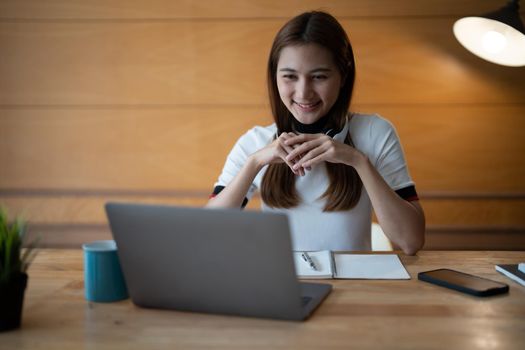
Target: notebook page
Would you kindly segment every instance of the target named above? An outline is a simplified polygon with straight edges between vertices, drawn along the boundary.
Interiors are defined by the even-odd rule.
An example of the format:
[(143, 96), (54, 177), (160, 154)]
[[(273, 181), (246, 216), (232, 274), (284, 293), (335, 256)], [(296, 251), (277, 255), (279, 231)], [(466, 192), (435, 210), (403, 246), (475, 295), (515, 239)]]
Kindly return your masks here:
[(332, 268), (332, 259), (330, 251), (326, 250), (324, 251), (313, 251), (307, 252), (310, 257), (316, 266), (317, 270), (310, 268), (309, 264), (305, 262), (301, 256), (302, 251), (297, 251), (293, 253), (295, 266), (296, 270), (296, 274), (298, 278), (316, 279), (325, 279), (333, 277)]
[(410, 276), (404, 267), (396, 254), (334, 254), (334, 261), (336, 268), (336, 276), (333, 278), (352, 279), (410, 279)]

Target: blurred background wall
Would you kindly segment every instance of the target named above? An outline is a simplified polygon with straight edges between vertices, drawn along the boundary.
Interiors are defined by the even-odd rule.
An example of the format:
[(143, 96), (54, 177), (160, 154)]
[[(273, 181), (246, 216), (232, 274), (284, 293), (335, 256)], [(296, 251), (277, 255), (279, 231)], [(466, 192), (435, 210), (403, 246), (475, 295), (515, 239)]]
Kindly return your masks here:
[[(265, 87), (265, 63), (274, 34), (289, 18), (306, 10), (323, 9), (336, 16), (348, 32), (356, 54), (358, 76), (352, 110), (380, 114), (396, 124), (427, 216), (427, 249), (525, 249), (525, 68), (502, 67), (482, 60), (463, 49), (451, 33), (454, 21), (462, 16), (487, 12), (505, 5), (505, 0), (334, 0), (330, 1), (236, 0), (92, 0), (0, 0), (0, 201), (14, 214), (22, 214), (31, 221), (31, 233), (41, 232), (44, 246), (79, 246), (81, 242), (110, 237), (102, 205), (109, 200), (192, 205), (204, 205), (229, 151), (239, 136), (254, 125), (272, 124)], [(258, 198), (248, 206), (258, 208)]]

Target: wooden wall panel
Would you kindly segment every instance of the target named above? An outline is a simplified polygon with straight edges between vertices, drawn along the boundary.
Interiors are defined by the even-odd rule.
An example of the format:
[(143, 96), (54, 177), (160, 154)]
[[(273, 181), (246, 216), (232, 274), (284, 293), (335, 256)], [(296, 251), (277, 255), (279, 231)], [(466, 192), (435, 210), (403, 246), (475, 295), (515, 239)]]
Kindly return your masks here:
[(525, 199), (430, 199), (423, 196), (421, 202), (424, 208), (428, 227), (432, 229), (445, 228), (463, 229), (470, 228), (471, 230), (478, 229), (496, 229), (494, 228), (516, 230), (525, 227)]
[(525, 123), (525, 105), (490, 105), (486, 104), (468, 105), (454, 105), (445, 104), (441, 105), (406, 106), (377, 106), (373, 108), (392, 121), (399, 133), (407, 155), (412, 175), (421, 191), (426, 192), (456, 193), (459, 197), (466, 193), (490, 193), (494, 194), (525, 193), (525, 141), (524, 137)]
[[(0, 45), (4, 46), (3, 63), (0, 67), (0, 104), (31, 105), (150, 105), (197, 104), (201, 105), (234, 104), (263, 104), (265, 99), (262, 93), (264, 72), (255, 67), (264, 67), (265, 57), (257, 53), (269, 51), (271, 37), (266, 37), (276, 30), (276, 22), (252, 26), (250, 22), (182, 22), (168, 23), (0, 23)], [(236, 76), (242, 79), (232, 80)]]
[[(40, 235), (42, 239), (41, 244), (47, 247), (75, 247), (88, 240), (101, 239), (111, 239), (104, 211), (104, 204), (110, 201), (191, 206), (203, 206), (207, 201), (208, 192), (196, 193), (133, 194), (113, 194), (50, 194), (14, 195), (2, 195), (2, 203), (11, 210), (31, 220), (30, 235), (34, 237)], [(525, 199), (466, 199), (460, 200), (456, 199), (442, 200), (422, 197), (421, 202), (425, 210), (427, 221), (426, 249), (525, 249), (525, 237), (522, 232), (525, 225)], [(260, 198), (257, 196), (248, 203), (248, 210), (260, 210)]]
[[(358, 73), (353, 109), (380, 113), (394, 123), (402, 139), (411, 170), (427, 214), (428, 229), (427, 248), (525, 249), (525, 140), (525, 69), (498, 66), (476, 58), (454, 40), (451, 25), (459, 16), (484, 13), (504, 5), (502, 1), (454, 0), (331, 0), (327, 1), (235, 0), (168, 1), (80, 0), (0, 0), (0, 203), (6, 204), (13, 213), (25, 213), (32, 223), (32, 233), (43, 232), (46, 246), (77, 246), (85, 240), (109, 237), (102, 206), (108, 199), (199, 206), (205, 203), (209, 192), (222, 167), (225, 156), (239, 135), (255, 124), (270, 124), (265, 87), (265, 62), (273, 36), (286, 19), (305, 10), (322, 8), (336, 15), (348, 31), (356, 51)], [(255, 210), (261, 202), (257, 197), (248, 206)]]
[[(105, 193), (80, 194), (38, 193), (29, 195), (17, 194), (3, 195), (2, 202), (9, 207), (11, 211), (16, 212), (30, 219), (34, 224), (47, 225), (57, 224), (62, 225), (101, 225), (106, 223), (104, 204), (111, 201), (190, 206), (202, 206), (207, 202), (210, 191), (201, 191), (190, 193), (178, 192), (131, 194)], [(428, 227), (435, 228), (455, 227), (459, 229), (472, 228), (507, 228), (516, 229), (525, 226), (525, 199), (430, 199), (422, 195), (421, 202), (425, 210)], [(255, 196), (249, 203), (247, 208), (251, 210), (260, 210), (261, 201), (259, 196)]]
[[(0, 159), (17, 161), (0, 169), (0, 188), (25, 189), (122, 190), (205, 190), (211, 188), (221, 170), (228, 152), (239, 137), (254, 125), (267, 125), (272, 122), (267, 109), (262, 107), (189, 107), (158, 109), (0, 109)], [(436, 192), (472, 194), (525, 193), (525, 144), (523, 138), (525, 127), (525, 105), (493, 106), (474, 105), (470, 106), (439, 105), (435, 106), (357, 106), (356, 110), (367, 112), (376, 111), (394, 123), (402, 141), (413, 177), (421, 193)]]
[[(237, 139), (255, 124), (271, 124), (271, 119), (263, 108), (190, 108), (141, 110), (137, 109), (123, 110), (113, 109), (77, 110), (61, 109), (43, 110), (3, 110), (0, 119), (0, 128), (4, 134), (0, 139), (0, 153), (3, 159), (17, 159), (11, 166), (0, 169), (0, 187), (30, 189), (48, 188), (55, 189), (143, 189), (147, 190), (158, 189), (199, 190), (212, 188), (223, 166), (226, 156)], [(19, 142), (19, 140), (31, 140), (31, 142)]]
[(66, 195), (54, 194), (44, 195), (40, 194), (28, 196), (16, 195), (4, 196), (3, 202), (10, 210), (30, 219), (33, 224), (38, 225), (99, 225), (106, 224), (107, 220), (104, 210), (104, 205), (108, 202), (120, 202), (154, 204), (179, 205), (186, 206), (202, 206), (207, 202), (209, 193), (203, 193), (183, 194), (169, 196), (163, 195), (112, 195), (108, 194), (104, 195), (97, 194), (91, 195)]
[(376, 0), (372, 1), (360, 0), (248, 0), (158, 0), (140, 1), (118, 0), (90, 0), (88, 4), (83, 0), (0, 0), (0, 18), (13, 19), (103, 19), (111, 20), (120, 19), (176, 19), (219, 18), (231, 19), (240, 18), (288, 18), (302, 12), (317, 9), (322, 9), (343, 17), (428, 16), (454, 16), (480, 14), (492, 11), (503, 6), (506, 2), (499, 0), (427, 0), (423, 1), (405, 0)]
[[(0, 22), (0, 44), (3, 53), (0, 68), (0, 104), (7, 105), (172, 105), (228, 105), (237, 104), (262, 105), (266, 104), (265, 75), (265, 64), (273, 35), (282, 24), (283, 20), (211, 20), (207, 21), (144, 22), (57, 22)], [(355, 103), (405, 104), (478, 103), (522, 103), (525, 99), (525, 69), (511, 69), (479, 61), (457, 43), (451, 32), (453, 19), (441, 18), (392, 19), (342, 20), (355, 46), (358, 71), (355, 98)]]
[[(523, 231), (514, 231), (505, 228), (501, 230), (496, 229), (484, 230), (477, 228), (473, 230), (465, 229), (448, 228), (442, 229), (427, 228), (426, 241), (424, 249), (431, 250), (487, 250), (491, 251), (498, 250), (525, 250), (525, 242)], [(37, 236), (44, 237), (39, 242), (39, 246), (43, 248), (80, 248), (83, 243), (98, 240), (112, 239), (108, 225), (102, 224), (100, 225), (32, 225), (29, 230), (29, 238), (30, 240)]]

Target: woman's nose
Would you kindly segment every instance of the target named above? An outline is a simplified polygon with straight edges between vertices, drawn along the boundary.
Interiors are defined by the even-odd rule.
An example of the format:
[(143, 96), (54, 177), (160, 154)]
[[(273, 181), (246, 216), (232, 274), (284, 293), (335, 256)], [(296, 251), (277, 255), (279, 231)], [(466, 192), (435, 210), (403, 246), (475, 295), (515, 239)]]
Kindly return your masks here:
[(296, 98), (301, 99), (301, 102), (305, 102), (312, 96), (313, 92), (311, 84), (308, 80), (309, 79), (300, 79), (297, 84), (295, 94), (296, 92)]

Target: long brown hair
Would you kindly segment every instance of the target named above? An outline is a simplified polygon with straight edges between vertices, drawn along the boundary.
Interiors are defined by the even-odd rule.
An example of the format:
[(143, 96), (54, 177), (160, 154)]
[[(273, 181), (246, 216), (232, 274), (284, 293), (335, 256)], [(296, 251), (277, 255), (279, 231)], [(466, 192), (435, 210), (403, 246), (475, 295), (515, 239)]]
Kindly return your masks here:
[[(355, 62), (352, 48), (346, 32), (334, 17), (324, 12), (312, 11), (300, 15), (293, 18), (282, 27), (275, 37), (269, 56), (267, 71), (267, 80), (270, 103), (273, 116), (279, 134), (293, 131), (293, 116), (281, 100), (277, 85), (277, 66), (281, 52), (284, 47), (308, 44), (318, 44), (329, 50), (344, 82), (337, 99), (327, 115), (327, 128), (341, 131), (345, 124), (352, 95), (355, 79)], [(343, 164), (325, 162), (330, 184), (321, 198), (327, 199), (324, 211), (338, 211), (352, 209), (359, 200), (362, 189), (362, 182), (354, 168)], [(300, 199), (295, 187), (295, 175), (284, 162), (269, 165), (263, 177), (261, 187), (261, 196), (266, 205), (273, 207), (290, 208), (299, 205)], [(349, 133), (345, 136), (345, 143), (354, 146)]]

